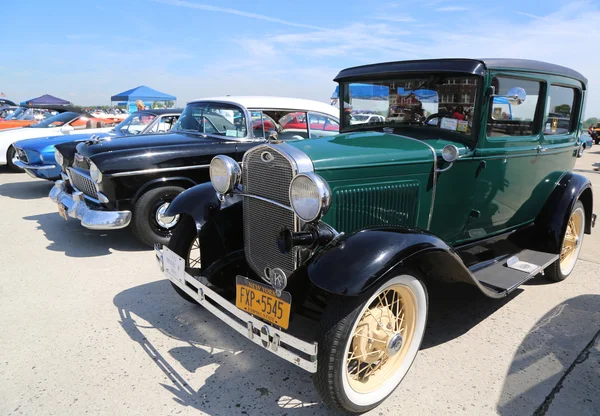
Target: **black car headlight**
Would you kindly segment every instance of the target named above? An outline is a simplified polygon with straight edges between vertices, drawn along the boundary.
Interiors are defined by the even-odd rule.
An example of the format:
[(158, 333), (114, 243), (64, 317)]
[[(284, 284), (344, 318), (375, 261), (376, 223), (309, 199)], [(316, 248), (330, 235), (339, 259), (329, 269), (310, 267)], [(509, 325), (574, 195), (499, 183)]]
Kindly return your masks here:
[(326, 181), (318, 175), (311, 172), (297, 175), (290, 184), (289, 194), (291, 206), (298, 217), (305, 222), (310, 222), (320, 219), (327, 211), (330, 204), (330, 190)]
[(221, 194), (226, 194), (234, 190), (236, 186), (240, 183), (241, 177), (241, 168), (235, 160), (228, 156), (218, 155), (213, 158), (210, 164), (209, 172), (212, 185), (217, 192)]

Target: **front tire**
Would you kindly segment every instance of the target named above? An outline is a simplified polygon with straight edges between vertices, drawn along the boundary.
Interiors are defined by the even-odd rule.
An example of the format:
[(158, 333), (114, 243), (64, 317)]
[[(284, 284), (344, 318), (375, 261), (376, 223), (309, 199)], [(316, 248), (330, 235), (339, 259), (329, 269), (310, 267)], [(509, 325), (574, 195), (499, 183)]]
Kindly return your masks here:
[(175, 186), (167, 186), (150, 190), (143, 194), (134, 205), (132, 227), (134, 235), (143, 243), (152, 247), (156, 243), (167, 245), (179, 221), (179, 216), (169, 217), (164, 215), (169, 205), (185, 188)]
[(327, 405), (345, 412), (361, 413), (375, 408), (395, 390), (409, 370), (416, 356), (423, 338), (427, 317), (428, 301), (426, 287), (412, 272), (406, 271), (399, 274), (358, 297), (332, 296), (321, 319), (317, 372), (313, 379), (316, 388)]
[(563, 241), (561, 245), (560, 257), (554, 263), (544, 270), (544, 274), (545, 278), (553, 282), (559, 282), (565, 280), (572, 272), (576, 264), (582, 245), (584, 235), (585, 221), (585, 210), (581, 201), (577, 201), (573, 208), (565, 227)]
[(8, 148), (7, 153), (7, 165), (9, 169), (15, 172), (19, 173), (23, 173), (26, 171), (25, 170), (15, 165), (12, 160), (15, 158), (16, 154), (16, 149), (12, 145)]
[[(168, 244), (169, 249), (174, 252), (185, 260), (185, 272), (193, 276), (199, 276), (200, 272), (201, 262), (200, 243), (197, 230), (194, 222), (192, 218), (184, 216), (181, 220), (179, 225), (173, 234)], [(197, 304), (197, 302), (177, 286), (171, 282), (174, 289), (182, 298), (191, 303)]]

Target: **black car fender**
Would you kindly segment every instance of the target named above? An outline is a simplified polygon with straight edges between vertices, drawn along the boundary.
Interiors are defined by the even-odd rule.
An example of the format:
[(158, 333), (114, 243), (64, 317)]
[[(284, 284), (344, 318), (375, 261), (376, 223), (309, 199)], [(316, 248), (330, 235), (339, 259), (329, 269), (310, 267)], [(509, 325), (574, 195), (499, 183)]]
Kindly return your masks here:
[(539, 249), (559, 255), (567, 222), (575, 204), (579, 199), (583, 203), (585, 211), (585, 223), (584, 232), (591, 235), (593, 212), (593, 198), (592, 187), (589, 179), (581, 175), (570, 172), (568, 172), (560, 179), (535, 221), (537, 232), (536, 244)]
[(192, 187), (179, 194), (171, 203), (166, 211), (165, 215), (172, 216), (186, 214), (193, 218), (196, 225), (197, 230), (200, 231), (201, 227), (217, 212), (221, 210), (221, 201), (218, 197), (216, 192), (211, 183), (207, 182)]
[(475, 285), (487, 296), (497, 298), (504, 296), (481, 285), (472, 274), (452, 248), (436, 236), (423, 230), (388, 227), (364, 230), (341, 237), (319, 251), (308, 261), (306, 273), (313, 284), (321, 289), (334, 294), (346, 296), (360, 295), (379, 282), (391, 277), (396, 269), (403, 267), (419, 270), (427, 278), (449, 282), (463, 282)]
[(193, 187), (198, 184), (188, 177), (178, 176), (172, 177), (164, 177), (156, 179), (151, 180), (146, 183), (139, 188), (134, 195), (132, 199), (134, 203), (148, 190), (152, 188), (159, 187), (156, 185), (164, 186), (168, 186), (180, 184), (187, 188)]

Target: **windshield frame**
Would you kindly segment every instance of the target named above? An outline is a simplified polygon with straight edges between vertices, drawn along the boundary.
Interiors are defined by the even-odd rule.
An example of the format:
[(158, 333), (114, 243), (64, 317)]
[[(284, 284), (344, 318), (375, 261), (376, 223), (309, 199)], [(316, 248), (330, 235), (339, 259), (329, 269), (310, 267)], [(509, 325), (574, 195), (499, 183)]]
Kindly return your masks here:
[[(347, 78), (338, 82), (338, 95), (340, 115), (340, 133), (345, 133), (365, 131), (381, 131), (385, 128), (400, 132), (404, 129), (414, 130), (415, 127), (429, 129), (436, 134), (430, 134), (432, 139), (438, 136), (456, 139), (471, 146), (477, 143), (479, 136), (481, 121), (480, 115), (482, 106), (485, 105), (484, 76), (467, 72), (444, 71), (426, 72), (407, 72), (387, 73), (383, 75), (368, 75), (355, 78)], [(410, 78), (422, 78), (431, 76), (432, 75), (438, 75), (447, 78), (459, 77), (464, 78), (469, 78), (475, 80), (475, 102), (473, 107), (471, 131), (469, 134), (418, 124), (416, 122), (402, 123), (378, 123), (370, 124), (366, 123), (356, 124), (347, 124), (344, 99), (347, 95), (348, 85), (355, 83), (365, 83), (387, 81), (395, 79)], [(455, 103), (460, 106), (463, 103)]]
[[(122, 121), (113, 127), (113, 131), (117, 133), (122, 134), (126, 136), (137, 136), (142, 134), (150, 128), (156, 121), (159, 117), (158, 115), (151, 112), (141, 111), (137, 111), (130, 114)], [(122, 129), (126, 127), (130, 127), (132, 119), (137, 116), (141, 120), (142, 115), (146, 115), (153, 116), (153, 118), (148, 124), (144, 125), (144, 128), (138, 133), (131, 133), (128, 128), (126, 133)], [(124, 127), (118, 127), (122, 125)]]

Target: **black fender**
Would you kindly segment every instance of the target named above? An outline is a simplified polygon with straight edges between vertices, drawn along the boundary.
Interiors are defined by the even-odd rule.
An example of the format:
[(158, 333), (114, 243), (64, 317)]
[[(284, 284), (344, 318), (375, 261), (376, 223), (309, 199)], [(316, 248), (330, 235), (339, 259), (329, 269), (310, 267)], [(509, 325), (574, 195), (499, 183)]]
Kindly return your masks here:
[(188, 188), (196, 185), (196, 183), (191, 179), (187, 177), (164, 177), (156, 179), (149, 181), (143, 185), (137, 190), (132, 199), (133, 204), (140, 198), (147, 190), (153, 187), (158, 184), (170, 185), (169, 182), (177, 182), (181, 183), (182, 182), (186, 183)]
[(197, 233), (200, 238), (200, 246), (202, 254), (202, 269), (204, 270), (212, 264), (227, 255), (243, 248), (243, 216), (242, 197), (234, 194), (225, 196), (223, 200), (219, 198), (211, 183), (207, 182), (192, 187), (184, 191), (173, 200), (166, 211), (166, 215), (187, 215), (192, 218), (195, 224)]
[(584, 232), (591, 235), (593, 212), (593, 199), (592, 186), (588, 178), (568, 171), (560, 180), (554, 189), (535, 221), (537, 231), (536, 234), (536, 246), (541, 250), (559, 255), (567, 222), (575, 204), (579, 199), (583, 203), (585, 211), (585, 223)]
[(165, 214), (171, 216), (182, 214), (188, 214), (193, 218), (199, 231), (204, 224), (217, 212), (221, 210), (221, 201), (218, 197), (216, 192), (211, 183), (207, 182), (189, 188), (177, 196), (170, 204)]
[(491, 290), (481, 285), (464, 264), (456, 252), (437, 236), (423, 230), (387, 227), (364, 230), (341, 237), (319, 251), (312, 258), (306, 268), (308, 277), (314, 285), (330, 293), (347, 296), (360, 295), (379, 282), (385, 281), (397, 267), (417, 268), (427, 277), (437, 280), (451, 282), (463, 282), (475, 285), (488, 297), (498, 298), (506, 295)]

